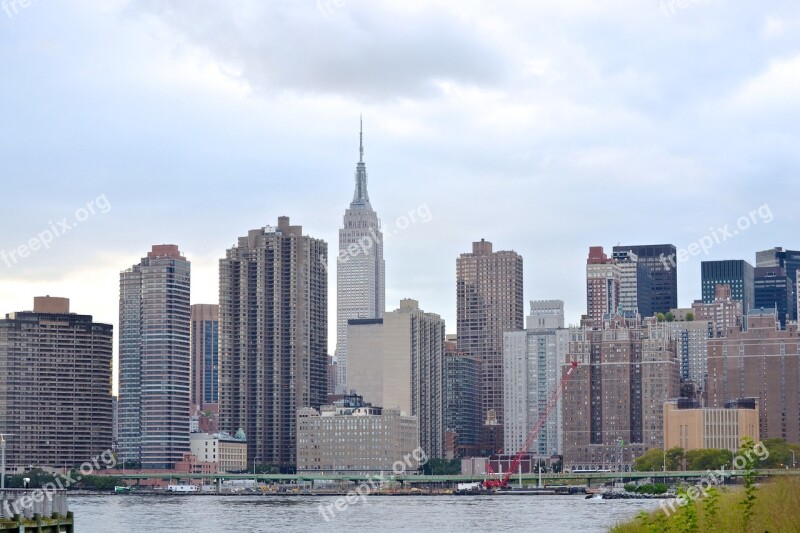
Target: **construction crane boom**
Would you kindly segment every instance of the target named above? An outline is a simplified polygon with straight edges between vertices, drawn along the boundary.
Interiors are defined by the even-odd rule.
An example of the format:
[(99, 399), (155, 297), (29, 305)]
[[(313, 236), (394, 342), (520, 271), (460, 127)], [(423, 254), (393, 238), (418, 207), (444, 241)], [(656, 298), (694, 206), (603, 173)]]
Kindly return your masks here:
[[(502, 479), (488, 479), (483, 482), (483, 488), (507, 488), (511, 477), (518, 468), (522, 459), (538, 435), (545, 423), (552, 409), (556, 406), (558, 399), (562, 392), (567, 382), (572, 376), (574, 371), (578, 365), (577, 361), (572, 361), (567, 372), (562, 378), (558, 387), (554, 390), (549, 399), (544, 410), (541, 413), (535, 425), (531, 428), (523, 445), (515, 456), (508, 470), (505, 474)], [(488, 470), (492, 471), (490, 465)]]

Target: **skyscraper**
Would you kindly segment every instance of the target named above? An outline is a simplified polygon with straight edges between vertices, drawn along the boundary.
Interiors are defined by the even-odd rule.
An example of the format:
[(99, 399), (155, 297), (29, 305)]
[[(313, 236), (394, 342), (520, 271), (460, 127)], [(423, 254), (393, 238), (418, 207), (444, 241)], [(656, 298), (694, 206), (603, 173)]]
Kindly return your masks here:
[(443, 404), (445, 433), (452, 435), (449, 450), (446, 445), (445, 453), (457, 457), (476, 455), (480, 445), (482, 424), (481, 411), (481, 363), (479, 358), (458, 351), (456, 342), (446, 341), (443, 365)]
[(625, 320), (618, 314), (604, 322), (586, 321), (579, 328), (571, 328), (568, 352), (562, 368), (564, 375), (572, 361), (579, 362), (572, 377), (565, 385), (562, 398), (563, 406), (564, 468), (606, 468), (614, 470), (630, 470), (634, 458), (650, 448), (663, 446), (663, 402), (678, 396), (679, 388), (679, 362), (675, 352), (675, 341), (670, 339), (663, 325), (656, 323), (655, 318), (648, 318), (643, 326), (636, 320)]
[(741, 398), (756, 398), (758, 402), (760, 433), (762, 439), (780, 438), (795, 443), (800, 441), (800, 363), (798, 348), (798, 330), (796, 324), (789, 324), (784, 331), (777, 328), (777, 318), (774, 309), (752, 310), (745, 319), (746, 327), (730, 331), (727, 337), (710, 339), (708, 343), (708, 382), (707, 397), (709, 406), (720, 408), (727, 402)]
[(350, 206), (345, 212), (343, 219), (343, 226), (339, 231), (339, 251), (337, 259), (337, 334), (336, 357), (339, 389), (341, 393), (346, 389), (347, 363), (347, 330), (348, 320), (362, 318), (366, 319), (382, 317), (385, 309), (385, 265), (383, 257), (383, 239), (380, 220), (370, 204), (367, 188), (367, 173), (364, 161), (363, 128), (360, 134), (359, 161), (356, 166), (354, 195)]
[(678, 306), (677, 287), (677, 271), (676, 248), (673, 244), (660, 244), (656, 245), (625, 245), (613, 246), (612, 254), (625, 251), (635, 253), (638, 262), (646, 267), (650, 274), (652, 282), (651, 304), (653, 313), (666, 313)]
[(154, 245), (141, 262), (120, 274), (119, 393), (119, 444), (121, 456), (127, 461), (140, 461), (143, 468), (172, 468), (189, 450), (190, 384), (190, 264), (175, 245)]
[(219, 306), (212, 304), (197, 304), (191, 306), (191, 343), (192, 348), (191, 387), (191, 403), (193, 407), (202, 407), (207, 404), (215, 404), (219, 402), (218, 377), (218, 351), (219, 329)]
[(483, 240), (473, 243), (472, 252), (461, 254), (456, 263), (457, 275), (457, 350), (481, 359), (482, 418), (486, 418), (491, 409), (502, 428), (504, 407), (503, 384), (503, 332), (523, 330), (524, 324), (523, 275), (523, 258), (514, 251), (492, 251), (492, 243)]
[(756, 267), (780, 267), (784, 269), (786, 274), (792, 281), (791, 285), (794, 291), (792, 297), (793, 303), (789, 320), (797, 320), (798, 316), (797, 299), (797, 291), (794, 289), (797, 285), (798, 278), (797, 273), (800, 268), (800, 251), (792, 250), (785, 250), (781, 247), (775, 247), (768, 250), (760, 251), (756, 253)]
[(621, 274), (620, 267), (613, 258), (609, 258), (604, 252), (602, 247), (596, 246), (590, 248), (587, 260), (586, 276), (587, 312), (589, 319), (596, 321), (602, 321), (605, 315), (616, 313), (620, 304), (620, 290)]
[(730, 286), (732, 300), (741, 301), (744, 315), (748, 314), (755, 304), (754, 291), (754, 267), (744, 260), (722, 260), (718, 261), (701, 261), (702, 303), (712, 303), (716, 296), (716, 286), (725, 284)]
[(625, 312), (638, 312), (642, 318), (654, 315), (652, 300), (654, 295), (652, 275), (646, 264), (632, 251), (619, 251), (615, 249), (612, 256), (619, 268), (620, 276), (620, 299), (619, 304)]
[(0, 433), (6, 435), (6, 459), (8, 465), (27, 466), (74, 467), (111, 449), (113, 416), (112, 397), (112, 325), (93, 322), (92, 316), (69, 313), (69, 300), (65, 298), (36, 297), (33, 310), (8, 314), (0, 323)]
[(306, 407), (318, 408), (326, 402), (327, 378), (327, 244), (322, 240), (302, 235), (302, 226), (292, 226), (288, 217), (279, 217), (277, 227), (266, 227), (249, 231), (220, 261), (220, 328), (219, 332), (220, 428), (231, 433), (244, 428), (248, 441), (249, 460), (261, 464), (280, 465), (285, 471), (295, 464), (297, 410)]
[(794, 290), (794, 283), (787, 275), (785, 269), (781, 267), (755, 267), (754, 272), (754, 309), (775, 309), (782, 329), (785, 329), (787, 320), (791, 320), (795, 303)]
[(439, 315), (422, 311), (416, 300), (402, 299), (398, 309), (385, 313), (383, 319), (352, 319), (349, 323), (348, 334), (351, 340), (351, 359), (347, 378), (349, 386), (373, 404), (380, 403), (387, 408), (399, 408), (402, 413), (415, 416), (419, 419), (420, 445), (429, 457), (436, 458), (444, 457), (445, 430), (443, 414), (443, 358), (445, 343), (445, 323)]
[[(529, 432), (542, 415), (550, 398), (559, 386), (561, 365), (566, 356), (568, 330), (564, 329), (564, 302), (559, 300), (531, 301), (531, 314), (528, 318), (526, 331), (506, 332), (504, 336), (504, 385), (505, 407), (504, 438), (505, 453), (517, 453), (522, 447)], [(549, 414), (537, 436), (526, 451), (545, 458), (561, 452), (561, 399), (559, 398), (555, 407)]]

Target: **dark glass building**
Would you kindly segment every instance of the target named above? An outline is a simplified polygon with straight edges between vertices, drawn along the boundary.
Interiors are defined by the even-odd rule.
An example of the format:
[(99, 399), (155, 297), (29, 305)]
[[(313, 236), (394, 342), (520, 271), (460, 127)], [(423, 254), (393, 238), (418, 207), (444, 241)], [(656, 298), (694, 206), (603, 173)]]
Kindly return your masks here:
[(480, 388), (481, 382), (481, 363), (479, 359), (457, 351), (454, 342), (446, 342), (445, 347), (445, 355), (443, 359), (443, 394), (444, 400), (443, 413), (445, 432), (455, 434), (454, 455), (460, 457), (472, 455), (476, 453), (481, 440), (481, 428), (482, 424)]
[(791, 304), (790, 309), (791, 315), (790, 320), (797, 320), (798, 314), (796, 294), (797, 280), (797, 272), (800, 267), (800, 251), (789, 250), (785, 250), (781, 247), (774, 247), (776, 248), (757, 252), (756, 255), (756, 267), (780, 267), (784, 269), (786, 275), (791, 281), (790, 287), (791, 295)]
[(756, 267), (754, 271), (754, 309), (775, 309), (782, 329), (786, 329), (786, 321), (791, 319), (794, 296), (792, 280), (788, 277), (783, 267)]
[(722, 260), (718, 261), (702, 261), (701, 268), (702, 301), (707, 304), (714, 302), (716, 285), (721, 284), (726, 284), (730, 286), (732, 300), (741, 301), (743, 305), (743, 313), (747, 314), (754, 306), (755, 302), (754, 287), (754, 267), (745, 260)]
[(638, 257), (638, 262), (646, 267), (650, 274), (652, 286), (650, 301), (652, 313), (667, 313), (672, 309), (678, 307), (677, 286), (677, 268), (676, 247), (671, 244), (659, 244), (655, 245), (622, 245), (613, 247), (612, 255), (622, 252), (632, 252)]

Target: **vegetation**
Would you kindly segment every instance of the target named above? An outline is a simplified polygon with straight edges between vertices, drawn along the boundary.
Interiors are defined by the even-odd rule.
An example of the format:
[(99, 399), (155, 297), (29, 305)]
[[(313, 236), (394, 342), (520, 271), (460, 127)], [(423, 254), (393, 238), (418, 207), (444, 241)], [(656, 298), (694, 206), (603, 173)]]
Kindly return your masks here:
[(637, 487), (634, 483), (629, 483), (624, 486), (625, 490), (629, 492), (633, 492), (641, 494), (662, 494), (666, 493), (668, 488), (665, 484), (661, 483), (651, 484), (644, 484)]
[[(755, 467), (761, 462), (754, 451), (754, 444), (751, 438), (743, 438), (741, 447), (737, 455), (745, 460), (744, 486), (729, 490), (710, 487), (704, 492), (695, 487), (682, 487), (677, 493), (690, 501), (687, 505), (681, 506), (672, 500), (653, 513), (642, 512), (632, 521), (611, 528), (613, 533), (691, 533), (703, 531), (741, 532), (746, 533), (758, 531), (800, 531), (800, 514), (793, 511), (800, 506), (800, 478), (778, 478), (757, 488), (755, 483), (756, 475)], [(672, 511), (664, 512), (665, 508)]]
[[(800, 445), (787, 443), (784, 439), (767, 439), (762, 441), (763, 445), (769, 452), (769, 457), (764, 460), (759, 460), (757, 464), (758, 468), (762, 469), (783, 468), (793, 468), (793, 460), (797, 463), (794, 467), (800, 467)], [(791, 455), (794, 450), (794, 457)]]
[[(750, 529), (746, 529), (741, 502), (745, 494), (742, 490), (727, 491), (715, 494), (713, 506), (709, 510), (709, 501), (712, 496), (709, 488), (709, 497), (701, 497), (692, 504), (697, 515), (698, 531), (709, 532), (744, 533), (751, 531), (787, 532), (792, 531), (800, 531), (800, 513), (791, 511), (800, 508), (800, 480), (779, 478), (772, 482), (760, 486), (758, 498), (754, 500)], [(669, 516), (660, 510), (650, 514), (642, 513), (633, 521), (612, 528), (612, 533), (681, 533), (685, 525), (676, 506), (676, 512)]]
[(714, 470), (719, 468), (723, 465), (730, 465), (733, 459), (733, 453), (725, 449), (700, 449), (696, 450), (691, 450), (685, 453), (686, 470)]
[(671, 312), (667, 312), (666, 314), (662, 313), (657, 313), (656, 316), (658, 322), (673, 322), (675, 319), (675, 315)]
[(449, 460), (439, 459), (430, 459), (423, 467), (423, 474), (428, 475), (455, 475), (461, 473), (461, 461), (458, 459)]
[(723, 465), (730, 465), (734, 456), (729, 450), (717, 449), (702, 449), (685, 452), (681, 447), (667, 449), (666, 454), (659, 448), (652, 448), (635, 460), (634, 466), (636, 471), (662, 471), (665, 463), (667, 471), (688, 470), (714, 470), (719, 468)]
[(690, 311), (686, 313), (685, 318), (686, 316), (686, 321), (694, 321), (696, 317), (695, 313), (691, 311)]

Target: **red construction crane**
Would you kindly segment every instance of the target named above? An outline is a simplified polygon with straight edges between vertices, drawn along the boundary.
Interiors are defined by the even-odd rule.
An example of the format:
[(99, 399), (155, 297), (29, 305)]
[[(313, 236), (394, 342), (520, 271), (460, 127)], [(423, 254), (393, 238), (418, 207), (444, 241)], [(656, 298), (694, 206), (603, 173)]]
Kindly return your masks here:
[[(536, 423), (531, 429), (523, 445), (514, 458), (508, 470), (501, 479), (485, 479), (482, 484), (483, 488), (488, 489), (507, 488), (511, 477), (518, 468), (522, 459), (538, 435), (547, 419), (551, 410), (555, 407), (557, 401), (567, 382), (572, 376), (574, 371), (578, 365), (577, 361), (572, 361), (570, 367), (561, 380), (558, 387), (552, 393), (544, 410), (540, 415)], [(493, 472), (487, 461), (487, 467), (489, 472)]]

